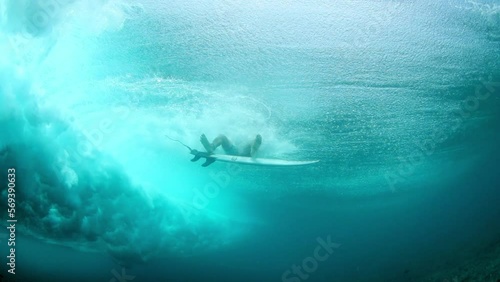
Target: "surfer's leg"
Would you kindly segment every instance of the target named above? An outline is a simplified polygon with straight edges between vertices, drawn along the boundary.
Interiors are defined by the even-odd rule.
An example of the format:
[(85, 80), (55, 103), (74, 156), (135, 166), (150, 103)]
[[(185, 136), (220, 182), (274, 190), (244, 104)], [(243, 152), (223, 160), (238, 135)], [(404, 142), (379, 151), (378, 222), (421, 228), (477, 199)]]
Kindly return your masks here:
[(205, 134), (202, 134), (200, 137), (200, 141), (204, 147), (205, 149), (208, 153), (212, 153), (215, 149), (216, 148), (213, 148), (212, 144), (210, 144)]
[(221, 145), (224, 150), (224, 151), (229, 152), (232, 150), (233, 146), (232, 144), (226, 136), (222, 134), (221, 134), (215, 138), (212, 143), (212, 146), (214, 149)]
[(229, 140), (225, 135), (221, 134), (217, 136), (210, 144), (207, 138), (203, 133), (200, 138), (200, 140), (203, 145), (208, 153), (212, 153), (214, 151), (220, 146), (222, 146), (222, 147), (226, 153), (226, 154), (233, 155), (238, 155), (238, 151), (236, 148)]
[(255, 139), (254, 140), (251, 145), (250, 154), (251, 157), (254, 157), (258, 149), (259, 149), (262, 142), (262, 138), (260, 134), (257, 134)]

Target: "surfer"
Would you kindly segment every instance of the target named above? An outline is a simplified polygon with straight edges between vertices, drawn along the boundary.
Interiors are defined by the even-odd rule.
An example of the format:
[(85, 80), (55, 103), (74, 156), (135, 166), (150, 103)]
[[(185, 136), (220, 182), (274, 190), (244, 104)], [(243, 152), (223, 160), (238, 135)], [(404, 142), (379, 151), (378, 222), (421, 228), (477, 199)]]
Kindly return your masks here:
[(256, 153), (260, 146), (262, 142), (262, 138), (260, 134), (257, 134), (254, 140), (248, 143), (241, 148), (237, 148), (234, 144), (232, 144), (226, 136), (222, 134), (218, 136), (210, 143), (204, 133), (200, 136), (200, 141), (204, 147), (208, 154), (212, 154), (220, 145), (224, 149), (225, 153), (229, 155), (242, 156), (251, 157), (255, 157)]
[[(177, 142), (186, 147), (194, 157), (190, 161), (195, 162), (202, 158), (206, 161), (201, 165), (205, 168), (216, 161), (245, 164), (269, 166), (293, 166), (313, 164), (319, 162), (319, 160), (307, 161), (296, 161), (276, 159), (255, 158), (256, 153), (260, 147), (262, 142), (262, 138), (260, 134), (256, 135), (255, 139), (240, 149), (233, 145), (226, 136), (221, 134), (210, 143), (204, 133), (202, 134), (200, 140), (207, 152), (202, 152), (192, 148), (180, 141), (172, 138), (166, 135), (166, 137), (173, 141)], [(222, 146), (227, 155), (212, 154), (218, 146)]]

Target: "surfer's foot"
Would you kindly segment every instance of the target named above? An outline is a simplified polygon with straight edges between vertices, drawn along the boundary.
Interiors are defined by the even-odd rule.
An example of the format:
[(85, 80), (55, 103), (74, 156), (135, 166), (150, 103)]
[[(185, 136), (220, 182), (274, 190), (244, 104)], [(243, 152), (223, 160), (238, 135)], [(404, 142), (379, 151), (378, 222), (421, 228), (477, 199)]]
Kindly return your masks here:
[(202, 134), (200, 137), (200, 141), (204, 147), (207, 152), (211, 154), (213, 151), (213, 150), (212, 146), (205, 135), (206, 134)]
[(257, 147), (261, 145), (262, 143), (262, 136), (259, 134), (257, 134), (255, 139), (254, 141), (254, 145), (257, 145)]

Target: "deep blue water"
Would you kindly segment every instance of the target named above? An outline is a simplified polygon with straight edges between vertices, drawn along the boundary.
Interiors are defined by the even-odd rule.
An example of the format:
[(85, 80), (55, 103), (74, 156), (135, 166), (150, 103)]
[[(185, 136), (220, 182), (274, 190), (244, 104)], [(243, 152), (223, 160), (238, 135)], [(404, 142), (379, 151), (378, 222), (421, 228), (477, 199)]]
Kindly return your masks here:
[[(174, 0), (170, 1), (66, 0), (34, 1), (0, 0), (0, 139), (1, 219), (7, 225), (7, 169), (16, 168), (16, 275), (7, 273), (8, 235), (3, 227), (0, 235), (1, 273), (7, 281), (410, 281), (497, 281), (500, 265), (493, 263), (500, 253), (492, 251), (500, 240), (500, 2), (483, 0), (415, 1), (302, 1)], [(236, 144), (243, 144), (259, 133), (264, 138), (259, 157), (299, 160), (320, 159), (318, 164), (301, 167), (230, 166), (217, 162), (206, 168), (191, 162), (187, 149), (165, 138), (166, 134), (200, 150), (199, 136), (204, 132), (210, 139), (223, 132)], [(466, 276), (484, 255), (491, 256), (491, 269), (476, 268), (468, 280), (458, 280), (457, 275)], [(448, 269), (460, 269), (449, 277)]]

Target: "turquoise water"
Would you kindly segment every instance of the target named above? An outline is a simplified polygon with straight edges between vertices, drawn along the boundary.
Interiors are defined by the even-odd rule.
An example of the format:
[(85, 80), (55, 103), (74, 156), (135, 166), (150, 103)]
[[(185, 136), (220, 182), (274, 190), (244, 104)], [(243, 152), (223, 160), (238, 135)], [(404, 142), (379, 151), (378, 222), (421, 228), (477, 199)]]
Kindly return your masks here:
[[(432, 274), (472, 261), (500, 239), (500, 151), (500, 4), (496, 1), (322, 1), (214, 1), (76, 1), (72, 0), (26, 1), (0, 0), (0, 164), (2, 183), (7, 183), (7, 168), (16, 168), (17, 281), (423, 281)], [(264, 138), (259, 157), (299, 160), (321, 159), (319, 164), (292, 168), (233, 166), (217, 162), (206, 168), (191, 162), (188, 150), (164, 137), (167, 135), (200, 150), (199, 136), (204, 132), (210, 139), (223, 132), (236, 144), (243, 144), (259, 133)], [(6, 272), (7, 237), (0, 238), (3, 277), (14, 278)], [(7, 190), (2, 187), (2, 210), (7, 209)]]

